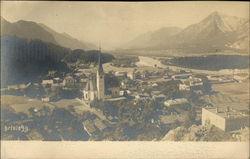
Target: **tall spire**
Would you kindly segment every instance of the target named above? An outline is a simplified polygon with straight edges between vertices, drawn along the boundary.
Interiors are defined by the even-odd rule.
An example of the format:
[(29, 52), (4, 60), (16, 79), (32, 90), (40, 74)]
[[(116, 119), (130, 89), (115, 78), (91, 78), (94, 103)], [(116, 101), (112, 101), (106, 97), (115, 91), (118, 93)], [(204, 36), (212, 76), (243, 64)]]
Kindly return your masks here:
[(102, 65), (101, 56), (101, 46), (99, 43), (99, 47), (98, 60), (98, 68), (97, 69), (99, 70), (96, 70), (100, 73), (104, 73)]

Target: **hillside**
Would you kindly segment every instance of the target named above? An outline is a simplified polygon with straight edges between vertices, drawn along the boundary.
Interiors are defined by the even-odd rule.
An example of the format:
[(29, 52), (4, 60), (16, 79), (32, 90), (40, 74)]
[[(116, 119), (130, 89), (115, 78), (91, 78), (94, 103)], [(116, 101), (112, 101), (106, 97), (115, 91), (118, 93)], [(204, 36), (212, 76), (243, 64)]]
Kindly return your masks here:
[(54, 36), (55, 39), (58, 44), (67, 48), (76, 49), (80, 49), (89, 50), (96, 49), (98, 48), (94, 45), (90, 43), (84, 42), (79, 41), (79, 40), (72, 37), (66, 33), (59, 33), (53, 30), (47, 26), (43, 24), (39, 24), (40, 26)]
[(82, 42), (76, 39), (65, 33), (59, 33), (53, 30), (47, 26), (43, 24), (39, 24), (35, 22), (22, 20), (12, 23), (8, 22), (8, 21), (1, 17), (1, 35), (7, 35), (16, 37), (21, 38), (30, 39), (30, 40), (34, 39), (44, 41), (42, 42), (52, 43), (56, 45), (60, 45), (60, 46), (72, 49), (81, 49), (88, 50), (95, 49), (98, 48), (94, 45), (90, 43), (84, 42)]
[(161, 29), (154, 32), (147, 33), (138, 37), (126, 45), (123, 49), (142, 50), (174, 50), (178, 52), (218, 52), (227, 50), (242, 51), (247, 52), (248, 48), (248, 43), (249, 23), (248, 19), (239, 18), (234, 16), (228, 16), (218, 12), (214, 12), (208, 16), (198, 23), (190, 25), (182, 30), (178, 29), (171, 30), (170, 33), (166, 32), (166, 28)]
[[(96, 63), (99, 52), (94, 50), (90, 51), (86, 51), (78, 49), (77, 50), (73, 50), (39, 40), (33, 40), (3, 35), (5, 36), (1, 36), (1, 86), (4, 87), (7, 85), (10, 85), (35, 81), (41, 80), (49, 71), (54, 70), (62, 73), (70, 71), (68, 64), (73, 63), (79, 61), (82, 63), (89, 64), (93, 62)], [(115, 58), (111, 55), (106, 53), (103, 56), (103, 63), (110, 61)]]
[(29, 82), (34, 81), (38, 81), (51, 70), (55, 70), (61, 72), (65, 72), (70, 71), (66, 63), (60, 61), (65, 55), (70, 53), (70, 50), (51, 43), (46, 43), (40, 40), (30, 40), (9, 36), (1, 36), (1, 87), (5, 87), (6, 85), (10, 85)]

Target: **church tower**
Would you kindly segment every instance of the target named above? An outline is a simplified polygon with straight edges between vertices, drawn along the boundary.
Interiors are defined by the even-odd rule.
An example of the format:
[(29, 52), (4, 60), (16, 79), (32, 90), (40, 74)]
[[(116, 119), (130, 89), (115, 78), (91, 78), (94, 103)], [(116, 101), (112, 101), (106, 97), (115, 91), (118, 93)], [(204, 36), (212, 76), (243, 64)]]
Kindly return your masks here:
[(99, 48), (98, 62), (97, 69), (96, 81), (97, 91), (97, 96), (98, 100), (100, 100), (104, 99), (105, 93), (105, 88), (104, 75), (104, 71), (102, 66), (101, 57), (101, 48)]

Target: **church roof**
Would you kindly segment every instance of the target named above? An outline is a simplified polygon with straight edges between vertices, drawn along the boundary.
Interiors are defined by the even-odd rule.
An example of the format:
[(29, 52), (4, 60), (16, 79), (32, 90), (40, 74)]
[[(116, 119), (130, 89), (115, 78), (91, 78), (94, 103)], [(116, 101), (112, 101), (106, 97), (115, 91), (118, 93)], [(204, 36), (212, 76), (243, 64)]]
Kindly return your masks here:
[(91, 77), (88, 81), (85, 88), (86, 91), (95, 91), (96, 89), (96, 85), (95, 81), (93, 77)]
[(93, 82), (91, 81), (89, 81), (86, 85), (86, 86), (85, 90), (88, 91), (93, 91), (94, 90), (93, 86)]

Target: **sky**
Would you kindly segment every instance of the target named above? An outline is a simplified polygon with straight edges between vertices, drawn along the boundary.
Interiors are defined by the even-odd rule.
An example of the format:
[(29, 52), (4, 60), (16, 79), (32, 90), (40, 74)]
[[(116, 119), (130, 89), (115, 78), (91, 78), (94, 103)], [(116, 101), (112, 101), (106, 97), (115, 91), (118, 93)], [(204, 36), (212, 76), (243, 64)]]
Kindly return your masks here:
[(60, 33), (64, 32), (82, 41), (92, 42), (97, 45), (101, 43), (103, 49), (113, 49), (118, 47), (133, 39), (139, 35), (144, 33), (166, 27), (174, 26), (184, 28), (192, 24), (197, 23), (210, 14), (215, 11), (218, 11), (225, 14), (235, 16), (246, 18), (249, 18), (249, 2), (218, 2), (213, 1), (201, 2), (192, 1), (186, 2), (107, 2), (83, 2), (77, 1), (73, 2), (67, 1), (52, 1), (48, 2), (30, 1), (1, 1), (1, 16), (10, 22), (14, 22), (20, 20), (25, 20), (34, 21), (38, 23), (42, 23), (46, 25)]

